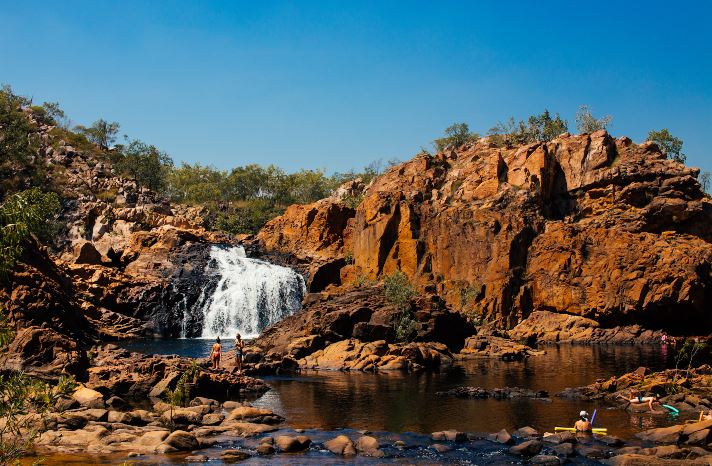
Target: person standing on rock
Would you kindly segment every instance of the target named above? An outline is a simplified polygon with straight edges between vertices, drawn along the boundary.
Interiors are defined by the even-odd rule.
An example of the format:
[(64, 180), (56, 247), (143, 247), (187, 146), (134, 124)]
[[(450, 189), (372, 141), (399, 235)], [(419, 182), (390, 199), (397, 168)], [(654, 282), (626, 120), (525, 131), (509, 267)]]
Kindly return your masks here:
[(212, 345), (211, 356), (212, 365), (212, 369), (219, 369), (219, 365), (221, 357), (221, 344), (219, 336), (218, 336), (215, 343)]
[(236, 335), (235, 343), (236, 361), (238, 372), (238, 374), (242, 374), (242, 367), (244, 347), (244, 343), (239, 332)]

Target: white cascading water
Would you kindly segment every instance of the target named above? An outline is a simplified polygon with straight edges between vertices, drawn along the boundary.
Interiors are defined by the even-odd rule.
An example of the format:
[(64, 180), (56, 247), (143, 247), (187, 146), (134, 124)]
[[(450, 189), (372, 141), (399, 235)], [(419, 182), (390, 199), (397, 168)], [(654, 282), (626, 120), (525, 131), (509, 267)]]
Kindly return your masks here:
[(218, 275), (218, 282), (212, 296), (204, 296), (198, 303), (203, 313), (202, 338), (224, 337), (233, 338), (238, 331), (243, 338), (254, 338), (267, 327), (299, 310), (306, 289), (303, 277), (291, 269), (247, 257), (243, 247), (224, 247), (212, 246), (210, 253), (210, 260), (206, 267), (206, 273)]

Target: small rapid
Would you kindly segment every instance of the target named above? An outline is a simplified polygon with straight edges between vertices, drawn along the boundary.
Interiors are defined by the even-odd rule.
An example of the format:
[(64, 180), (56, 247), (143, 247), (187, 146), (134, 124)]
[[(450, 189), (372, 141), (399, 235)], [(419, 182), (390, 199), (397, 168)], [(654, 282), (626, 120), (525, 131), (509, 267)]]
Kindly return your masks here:
[(257, 336), (262, 330), (299, 310), (306, 288), (303, 277), (292, 269), (247, 257), (243, 247), (212, 246), (209, 259), (204, 274), (216, 277), (217, 283), (212, 293), (203, 293), (196, 304), (203, 313), (202, 338), (228, 337), (233, 338), (238, 331), (244, 338), (252, 338)]

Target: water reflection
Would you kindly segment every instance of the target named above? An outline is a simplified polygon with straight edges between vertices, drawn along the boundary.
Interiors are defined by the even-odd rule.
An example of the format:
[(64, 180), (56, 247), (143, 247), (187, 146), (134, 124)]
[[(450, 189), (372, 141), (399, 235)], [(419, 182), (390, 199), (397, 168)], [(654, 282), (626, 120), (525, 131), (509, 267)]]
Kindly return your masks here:
[(273, 377), (266, 380), (275, 389), (256, 401), (258, 405), (269, 407), (285, 416), (293, 427), (330, 429), (349, 428), (379, 431), (426, 433), (446, 429), (455, 429), (473, 432), (488, 432), (527, 425), (543, 430), (552, 430), (554, 426), (572, 424), (581, 408), (591, 411), (598, 408), (597, 425), (609, 427), (611, 433), (626, 436), (645, 428), (671, 424), (675, 419), (666, 414), (654, 415), (648, 413), (633, 415), (598, 402), (590, 403), (554, 398), (549, 402), (535, 399), (495, 400), (471, 400), (437, 396), (436, 392), (467, 385), (489, 388), (508, 386), (545, 390), (553, 395), (567, 387), (578, 386), (633, 370), (642, 365), (655, 370), (664, 368), (668, 362), (657, 347), (583, 346), (550, 347), (546, 355), (512, 363), (489, 360), (466, 361), (442, 373), (398, 374), (372, 374), (331, 372), (323, 371), (295, 377)]

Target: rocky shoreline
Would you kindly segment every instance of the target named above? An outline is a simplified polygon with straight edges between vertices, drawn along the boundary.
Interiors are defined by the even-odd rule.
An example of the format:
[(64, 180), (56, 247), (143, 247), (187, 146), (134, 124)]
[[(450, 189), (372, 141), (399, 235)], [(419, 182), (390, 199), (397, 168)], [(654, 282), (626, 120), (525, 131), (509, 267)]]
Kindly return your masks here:
[[(213, 460), (229, 463), (245, 461), (254, 456), (288, 455), (284, 460), (301, 462), (294, 455), (304, 455), (304, 462), (326, 462), (355, 457), (386, 462), (407, 458), (415, 463), (448, 462), (457, 454), (477, 455), (490, 450), (511, 456), (511, 461), (542, 465), (554, 465), (592, 461), (615, 465), (657, 464), (661, 465), (708, 464), (712, 459), (712, 421), (693, 422), (642, 431), (635, 438), (623, 439), (610, 435), (599, 435), (540, 432), (528, 426), (489, 434), (448, 430), (407, 438), (385, 432), (303, 430), (290, 428), (288, 420), (269, 409), (253, 406), (246, 400), (270, 389), (263, 381), (227, 370), (207, 370), (208, 360), (174, 357), (160, 357), (131, 352), (106, 344), (93, 355), (87, 382), (79, 386), (70, 397), (60, 399), (51, 413), (42, 416), (29, 414), (30, 427), (41, 430), (33, 455), (74, 455), (99, 454), (136, 459), (158, 458), (164, 455), (184, 463), (202, 463)], [(634, 386), (649, 389), (667, 383), (678, 375), (673, 370), (654, 373), (641, 369), (632, 373), (577, 389), (568, 390), (558, 396), (583, 393), (580, 399), (594, 399), (612, 402), (615, 395)], [(678, 385), (684, 392), (666, 401), (684, 410), (682, 403), (698, 400), (694, 408), (711, 406), (701, 395), (708, 392), (712, 369), (706, 365), (689, 371), (687, 379)], [(489, 390), (476, 387), (460, 387), (439, 395), (475, 398), (508, 399), (522, 397), (549, 400), (547, 392), (507, 387)], [(189, 391), (193, 394), (180, 406), (166, 403), (166, 394), (177, 389), (185, 372), (191, 372)], [(255, 372), (256, 362), (248, 362), (245, 372)]]

